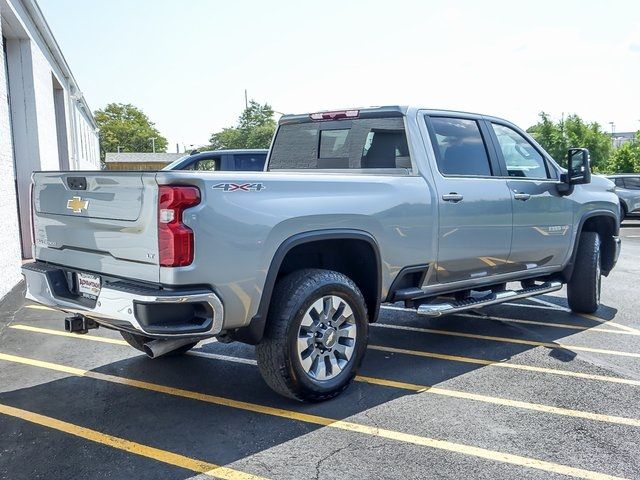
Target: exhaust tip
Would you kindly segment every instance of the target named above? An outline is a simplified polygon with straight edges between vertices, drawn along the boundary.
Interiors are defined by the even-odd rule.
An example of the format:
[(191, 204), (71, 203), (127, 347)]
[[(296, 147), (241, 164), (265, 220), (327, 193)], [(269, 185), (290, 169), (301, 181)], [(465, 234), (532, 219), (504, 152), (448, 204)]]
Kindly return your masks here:
[(143, 352), (150, 358), (156, 358), (154, 354), (153, 349), (149, 347), (148, 343), (144, 343), (146, 344), (143, 344)]
[(198, 340), (190, 339), (162, 339), (152, 340), (143, 344), (143, 351), (148, 357), (154, 359), (169, 354), (182, 347), (195, 344)]

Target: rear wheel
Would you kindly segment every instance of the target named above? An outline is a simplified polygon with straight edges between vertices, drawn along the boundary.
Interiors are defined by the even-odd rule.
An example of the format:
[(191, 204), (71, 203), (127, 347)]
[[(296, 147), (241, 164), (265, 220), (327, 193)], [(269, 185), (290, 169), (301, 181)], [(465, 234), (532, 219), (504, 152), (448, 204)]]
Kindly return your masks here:
[(620, 203), (620, 223), (622, 224), (623, 221), (627, 215), (627, 211), (624, 205), (625, 204)]
[(355, 283), (343, 274), (334, 271), (315, 269), (305, 269), (292, 273), (277, 283), (275, 288), (264, 337), (256, 349), (258, 365), (265, 381), (274, 391), (291, 398), (307, 401), (320, 401), (333, 398), (347, 388), (355, 376), (364, 356), (368, 335), (368, 320), (364, 298)]
[[(128, 332), (124, 331), (120, 331), (123, 338), (128, 344), (139, 351), (144, 352), (144, 344), (154, 339), (141, 335)], [(174, 356), (184, 354), (197, 345), (198, 342), (193, 342), (195, 343), (188, 344), (166, 354), (165, 356)]]
[(572, 311), (582, 313), (594, 313), (598, 308), (600, 303), (601, 283), (601, 266), (600, 239), (598, 233), (594, 232), (583, 232), (580, 237), (575, 261), (575, 265), (571, 279), (567, 285), (567, 296), (569, 305)]

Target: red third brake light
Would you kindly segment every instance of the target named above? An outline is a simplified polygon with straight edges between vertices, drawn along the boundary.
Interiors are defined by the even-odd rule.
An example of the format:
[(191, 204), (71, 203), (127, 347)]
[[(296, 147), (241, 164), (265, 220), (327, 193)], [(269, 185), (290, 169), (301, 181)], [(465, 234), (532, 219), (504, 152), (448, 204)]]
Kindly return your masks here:
[(339, 111), (323, 112), (313, 113), (309, 115), (312, 120), (320, 121), (327, 120), (334, 120), (348, 118), (357, 118), (359, 115), (359, 110), (342, 110), (344, 111)]
[(158, 232), (159, 262), (161, 266), (172, 267), (185, 266), (192, 263), (194, 255), (194, 246), (193, 231), (183, 223), (182, 218), (183, 211), (200, 203), (200, 193), (197, 187), (189, 186), (160, 186), (158, 201)]

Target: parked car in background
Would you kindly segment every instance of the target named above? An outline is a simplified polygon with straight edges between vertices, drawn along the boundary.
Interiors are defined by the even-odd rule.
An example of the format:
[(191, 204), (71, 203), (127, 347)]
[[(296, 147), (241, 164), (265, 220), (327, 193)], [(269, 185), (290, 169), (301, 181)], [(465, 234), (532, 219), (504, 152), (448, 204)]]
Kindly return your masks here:
[(267, 149), (236, 149), (234, 150), (224, 150), (197, 152), (182, 157), (163, 168), (162, 170), (182, 170), (205, 171), (263, 171), (268, 151)]
[(610, 180), (614, 182), (616, 186), (615, 191), (619, 198), (621, 211), (620, 215), (621, 221), (629, 214), (640, 214), (640, 174), (619, 174), (607, 176)]

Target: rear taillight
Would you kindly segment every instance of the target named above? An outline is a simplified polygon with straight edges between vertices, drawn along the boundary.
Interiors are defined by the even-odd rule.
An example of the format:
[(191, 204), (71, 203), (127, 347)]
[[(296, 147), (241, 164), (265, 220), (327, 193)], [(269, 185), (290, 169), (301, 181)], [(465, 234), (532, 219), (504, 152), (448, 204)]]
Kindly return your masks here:
[(159, 262), (161, 266), (172, 267), (185, 266), (192, 263), (194, 255), (194, 242), (193, 231), (182, 222), (183, 211), (200, 203), (200, 193), (197, 187), (190, 186), (160, 186), (158, 204), (158, 232)]

